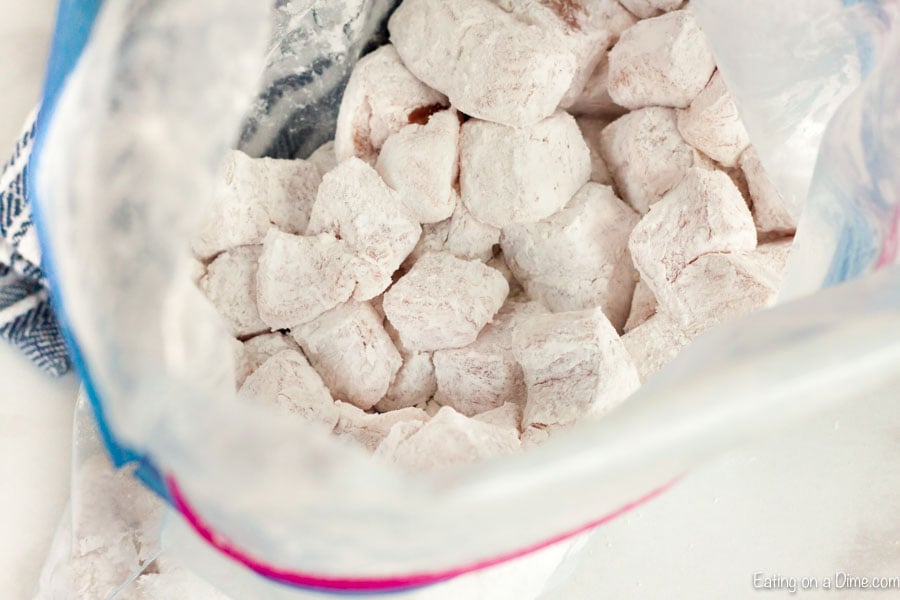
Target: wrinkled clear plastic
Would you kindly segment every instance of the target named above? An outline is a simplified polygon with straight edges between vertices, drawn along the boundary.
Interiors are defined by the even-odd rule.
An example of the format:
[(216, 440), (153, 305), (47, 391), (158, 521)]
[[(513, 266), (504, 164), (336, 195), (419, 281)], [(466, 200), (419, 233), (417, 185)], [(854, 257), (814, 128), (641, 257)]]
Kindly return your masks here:
[[(797, 208), (807, 198), (783, 296), (797, 300), (719, 327), (700, 338), (621, 407), (601, 420), (586, 422), (526, 453), (433, 476), (408, 476), (299, 422), (287, 421), (234, 399), (226, 328), (190, 282), (188, 242), (225, 151), (235, 141), (254, 154), (303, 155), (329, 136), (343, 80), (389, 6), (379, 1), (279, 0), (275, 41), (266, 46), (267, 13), (254, 3), (201, 0), (188, 3), (147, 0), (127, 5), (107, 3), (88, 47), (56, 110), (38, 180), (45, 251), (52, 261), (57, 300), (76, 342), (104, 422), (120, 447), (149, 458), (218, 535), (253, 558), (281, 570), (335, 578), (385, 578), (466, 569), (573, 532), (669, 484), (693, 466), (732, 446), (869, 390), (900, 385), (896, 365), (900, 355), (900, 271), (897, 267), (898, 203), (900, 136), (900, 59), (896, 2), (693, 0), (691, 4), (711, 42), (764, 164)], [(171, 538), (197, 546), (188, 558), (236, 598), (316, 596), (266, 581), (192, 537), (186, 523), (175, 521)], [(296, 70), (309, 74), (306, 83), (271, 96), (273, 82)], [(550, 574), (563, 555), (535, 554), (518, 562), (547, 565)], [(305, 68), (321, 47), (333, 69)], [(262, 71), (264, 92), (251, 102)], [(854, 277), (854, 282), (817, 292)]]

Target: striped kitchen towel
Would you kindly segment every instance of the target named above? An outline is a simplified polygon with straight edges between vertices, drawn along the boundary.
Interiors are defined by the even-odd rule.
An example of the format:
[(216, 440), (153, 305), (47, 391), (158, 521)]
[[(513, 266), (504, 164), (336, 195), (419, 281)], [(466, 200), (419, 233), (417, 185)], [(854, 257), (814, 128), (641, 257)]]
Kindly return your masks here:
[(27, 173), (35, 131), (37, 110), (28, 119), (24, 132), (17, 141), (12, 158), (0, 169), (0, 337), (18, 348), (41, 369), (55, 376), (63, 375), (70, 367), (68, 354), (49, 300), (47, 284), (41, 268), (41, 254), (37, 234), (32, 220), (27, 185)]

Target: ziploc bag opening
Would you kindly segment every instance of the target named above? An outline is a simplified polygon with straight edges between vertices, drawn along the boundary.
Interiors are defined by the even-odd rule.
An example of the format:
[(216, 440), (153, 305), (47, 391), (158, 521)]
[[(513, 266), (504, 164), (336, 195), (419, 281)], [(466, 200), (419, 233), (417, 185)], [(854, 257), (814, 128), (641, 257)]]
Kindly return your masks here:
[[(437, 582), (574, 533), (661, 489), (699, 461), (776, 423), (786, 423), (868, 386), (896, 384), (890, 367), (900, 351), (897, 268), (721, 327), (700, 339), (620, 408), (601, 421), (586, 422), (530, 452), (433, 477), (413, 477), (381, 464), (302, 423), (289, 422), (234, 400), (226, 329), (190, 282), (187, 244), (219, 164), (243, 122), (239, 145), (254, 154), (305, 155), (328, 136), (339, 84), (319, 86), (312, 67), (294, 99), (265, 92), (255, 105), (250, 101), (262, 71), (269, 89), (310, 60), (299, 49), (315, 48), (309, 28), (322, 26), (310, 7), (336, 7), (328, 3), (280, 3), (282, 36), (266, 50), (267, 10), (241, 3), (145, 1), (134, 5), (105, 5), (87, 48), (55, 109), (37, 175), (40, 226), (56, 299), (113, 450), (120, 462), (139, 462), (164, 495), (194, 517), (190, 522), (241, 564), (275, 581), (302, 587), (364, 591), (390, 590)], [(835, 244), (831, 254), (809, 250), (819, 264), (861, 260), (829, 283), (897, 261), (890, 247), (897, 181), (881, 170), (874, 186), (867, 166), (844, 172), (840, 188), (825, 182), (848, 163), (825, 150), (865, 132), (863, 148), (873, 149), (872, 114), (895, 127), (896, 85), (888, 78), (892, 58), (873, 41), (867, 84), (843, 105), (866, 71), (856, 38), (886, 41), (897, 36), (892, 15), (875, 3), (811, 2), (787, 7), (773, 1), (727, 3), (698, 0), (692, 2), (766, 165), (798, 165), (775, 180), (799, 199), (810, 189), (808, 215), (824, 211), (832, 219), (804, 217), (790, 272), (803, 272), (801, 236), (820, 240), (862, 216), (879, 226), (854, 230), (853, 243)], [(772, 105), (747, 92), (759, 78), (747, 53), (758, 37), (730, 35), (739, 14), (744, 32), (769, 31), (758, 65), (779, 56), (787, 68), (808, 73), (802, 93), (785, 84), (787, 115), (772, 115)], [(841, 25), (819, 38), (786, 13), (804, 12)], [(361, 52), (375, 26), (364, 17), (344, 43)], [(322, 68), (326, 81), (341, 81), (350, 67)], [(386, 5), (360, 2), (358, 15), (379, 15)], [(788, 61), (799, 38), (805, 61)], [(824, 278), (806, 282), (806, 292), (824, 285)], [(870, 191), (871, 202), (852, 192), (860, 187)], [(341, 39), (322, 36), (324, 49)], [(793, 81), (787, 72), (770, 81)], [(327, 32), (346, 35), (343, 25)]]

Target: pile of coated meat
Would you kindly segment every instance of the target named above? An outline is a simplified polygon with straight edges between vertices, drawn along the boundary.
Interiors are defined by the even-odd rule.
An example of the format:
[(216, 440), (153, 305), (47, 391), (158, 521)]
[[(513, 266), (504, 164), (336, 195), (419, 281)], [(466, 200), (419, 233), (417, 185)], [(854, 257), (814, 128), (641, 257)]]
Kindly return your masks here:
[(239, 398), (309, 420), (409, 470), (430, 470), (516, 452), (585, 417), (600, 415), (622, 402), (704, 329), (771, 304), (778, 289), (795, 224), (763, 171), (706, 40), (688, 8), (674, 0), (405, 0), (389, 20), (391, 42), (359, 60), (343, 96), (335, 139), (305, 160), (254, 159), (236, 151), (228, 156), (213, 203), (192, 248), (200, 262), (199, 285), (233, 330)]

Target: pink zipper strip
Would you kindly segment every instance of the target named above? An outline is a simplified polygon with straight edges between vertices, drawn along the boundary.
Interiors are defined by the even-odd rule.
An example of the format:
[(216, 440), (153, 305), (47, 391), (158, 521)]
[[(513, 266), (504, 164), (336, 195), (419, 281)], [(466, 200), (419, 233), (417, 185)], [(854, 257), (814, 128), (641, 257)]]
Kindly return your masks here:
[(251, 556), (226, 538), (213, 530), (191, 506), (181, 491), (174, 477), (169, 475), (167, 482), (175, 506), (199, 536), (222, 553), (260, 575), (283, 584), (319, 590), (341, 592), (383, 592), (404, 590), (438, 583), (465, 574), (474, 572), (525, 556), (599, 526), (620, 516), (663, 493), (678, 480), (673, 480), (660, 487), (585, 525), (525, 548), (451, 569), (431, 572), (423, 572), (394, 576), (366, 577), (357, 578), (321, 576), (277, 567)]

